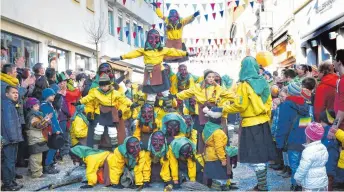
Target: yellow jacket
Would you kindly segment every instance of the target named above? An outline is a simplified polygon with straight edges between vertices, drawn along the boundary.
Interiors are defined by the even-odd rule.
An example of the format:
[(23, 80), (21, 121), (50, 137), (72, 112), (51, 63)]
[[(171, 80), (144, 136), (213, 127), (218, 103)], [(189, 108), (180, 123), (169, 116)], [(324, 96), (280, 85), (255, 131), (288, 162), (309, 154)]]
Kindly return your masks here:
[(131, 59), (143, 56), (144, 58), (144, 63), (147, 64), (157, 65), (161, 65), (163, 71), (164, 67), (160, 64), (162, 63), (165, 56), (176, 57), (186, 56), (187, 54), (187, 52), (179, 50), (172, 48), (168, 48), (164, 47), (161, 51), (155, 50), (149, 50), (145, 51), (144, 48), (140, 48), (130, 52), (121, 56), (122, 59)]
[(197, 145), (197, 130), (193, 129), (192, 128), (191, 134), (188, 136), (186, 136), (190, 141), (196, 145)]
[(170, 84), (171, 82), (170, 92), (172, 95), (176, 95), (178, 93), (177, 80), (178, 82), (177, 77), (177, 76), (178, 75), (174, 74), (170, 76)]
[[(169, 161), (170, 168), (171, 172), (172, 180), (174, 181), (178, 181), (179, 179), (179, 174), (178, 161), (174, 155), (170, 146), (167, 154), (167, 158)], [(190, 158), (187, 159), (188, 175), (191, 182), (196, 181), (196, 162)]]
[[(207, 88), (202, 88), (200, 84), (197, 84), (193, 87), (176, 94), (177, 98), (181, 100), (183, 100), (191, 98), (191, 97), (195, 96), (196, 101), (202, 104), (204, 104), (206, 101), (216, 103), (216, 105), (219, 101), (221, 97), (221, 99), (226, 99), (229, 101), (233, 101), (234, 99), (234, 94), (235, 93), (224, 90), (221, 86), (218, 85), (214, 86), (210, 86)], [(206, 91), (207, 93), (207, 99), (206, 96)]]
[[(88, 186), (89, 185), (93, 186), (97, 184), (98, 179), (97, 178), (97, 172), (99, 168), (103, 166), (104, 163), (108, 156), (110, 156), (110, 152), (106, 151), (96, 154), (92, 155), (90, 155), (84, 158), (83, 161), (85, 162), (86, 166), (86, 178), (88, 182)], [(109, 161), (108, 163), (110, 163)], [(110, 173), (111, 175), (111, 172)]]
[(256, 125), (264, 123), (269, 121), (271, 116), (272, 100), (271, 95), (268, 99), (264, 105), (259, 95), (258, 96), (247, 82), (243, 82), (238, 84), (237, 90), (236, 97), (233, 104), (229, 105), (225, 105), (223, 108), (223, 114), (234, 113), (240, 113), (242, 120), (242, 127), (247, 127)]
[(71, 139), (72, 146), (76, 145), (79, 141), (80, 138), (86, 138), (87, 136), (88, 131), (88, 127), (86, 123), (85, 123), (81, 117), (77, 116), (76, 116), (73, 122), (72, 122), (70, 131)]
[(151, 170), (151, 164), (154, 163), (158, 163), (158, 161), (161, 165), (161, 168), (160, 175), (163, 181), (166, 182), (171, 181), (170, 169), (169, 165), (169, 161), (163, 157), (162, 158), (158, 158), (153, 156), (150, 151), (145, 151), (145, 165), (143, 169), (143, 172), (144, 182), (150, 182), (152, 168)]
[[(111, 184), (119, 184), (120, 178), (124, 171), (125, 165), (128, 164), (128, 161), (119, 151), (117, 147), (114, 151), (114, 154), (110, 157), (108, 157), (108, 161), (110, 169), (110, 178)], [(138, 185), (143, 185), (143, 174), (144, 158), (145, 152), (140, 150), (139, 157), (137, 157), (137, 163), (134, 169), (135, 184)]]
[[(182, 26), (180, 29), (174, 28), (172, 30), (168, 30), (166, 31), (167, 35), (167, 38), (171, 40), (175, 40), (180, 39), (182, 38), (183, 28), (186, 25), (192, 22), (194, 19), (193, 15), (190, 16), (185, 18), (181, 18), (180, 24), (181, 22)], [(162, 12), (160, 8), (156, 8), (156, 14), (157, 14), (159, 18), (163, 19), (166, 25), (168, 25), (170, 24), (168, 18), (164, 17)]]
[[(157, 115), (156, 119), (155, 119), (158, 129), (160, 130), (162, 126), (162, 121), (163, 117), (168, 113), (162, 108), (160, 107), (154, 107), (154, 111)], [(173, 99), (172, 103), (172, 107), (175, 108), (177, 107), (177, 103), (176, 99)], [(162, 106), (163, 104), (163, 100), (159, 100), (159, 105)]]
[(139, 139), (140, 141), (141, 139), (141, 132), (146, 133), (152, 133), (159, 130), (160, 129), (156, 128), (152, 130), (150, 130), (152, 129), (148, 126), (143, 125), (142, 128), (141, 128), (139, 124), (139, 120), (135, 120), (138, 122), (136, 122), (136, 126), (135, 130), (133, 134), (133, 136)]
[(129, 99), (127, 99), (124, 95), (117, 91), (113, 90), (110, 92), (106, 94), (102, 93), (99, 89), (100, 88), (94, 88), (89, 91), (89, 92), (87, 96), (82, 98), (80, 101), (81, 104), (86, 104), (90, 102), (94, 102), (98, 105), (94, 107), (98, 109), (99, 111), (99, 105), (106, 106), (114, 106), (118, 109), (122, 109), (122, 114), (124, 114), (128, 112), (127, 110), (131, 111), (130, 110), (129, 106), (130, 107), (132, 103)]
[[(228, 139), (226, 134), (225, 134), (223, 130), (219, 129), (218, 129), (213, 132), (213, 133), (208, 139), (205, 143), (206, 145), (205, 154), (204, 159), (205, 157), (205, 161), (214, 161), (218, 160), (222, 161), (226, 160), (226, 156), (225, 149), (227, 142)], [(205, 139), (203, 134), (203, 140)]]
[(338, 162), (338, 167), (342, 169), (344, 169), (344, 131), (340, 129), (339, 128), (335, 135), (338, 140), (342, 143), (342, 148)]
[(188, 84), (184, 86), (180, 85), (182, 87), (179, 87), (179, 83), (178, 85), (179, 81), (178, 76), (176, 76), (176, 88), (178, 92), (189, 89), (194, 87), (196, 83), (194, 80), (194, 79), (190, 73), (189, 76)]

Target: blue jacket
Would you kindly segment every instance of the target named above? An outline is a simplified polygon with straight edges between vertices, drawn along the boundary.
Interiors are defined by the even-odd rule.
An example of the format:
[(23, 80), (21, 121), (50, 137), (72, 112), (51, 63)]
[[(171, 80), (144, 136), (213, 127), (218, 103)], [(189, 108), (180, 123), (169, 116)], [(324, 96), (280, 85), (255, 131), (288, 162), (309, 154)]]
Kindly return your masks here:
[(280, 109), (279, 105), (275, 110), (272, 111), (272, 118), (271, 133), (274, 138), (275, 138), (276, 133), (278, 130), (278, 125), (279, 111), (279, 107)]
[[(279, 107), (278, 128), (275, 137), (278, 149), (283, 149), (285, 144), (287, 144), (288, 150), (302, 151), (304, 147), (303, 146), (306, 142), (305, 127), (300, 127), (301, 122), (300, 119), (310, 117), (309, 110), (309, 106), (302, 97), (293, 96), (293, 97), (288, 97), (285, 102), (281, 103)], [(288, 139), (286, 143), (285, 142), (286, 139)], [(289, 98), (294, 98), (292, 99), (287, 99)]]
[(1, 99), (1, 134), (4, 140), (5, 140), (4, 145), (12, 143), (18, 143), (22, 141), (23, 141), (22, 130), (22, 128), (17, 110), (14, 103), (6, 97), (5, 99)]
[(51, 103), (47, 102), (42, 102), (41, 107), (42, 108), (40, 108), (43, 114), (43, 116), (47, 116), (45, 115), (52, 113), (53, 115), (51, 119), (51, 121), (52, 129), (53, 133), (57, 133), (55, 132), (60, 131), (62, 134), (62, 131), (60, 127), (57, 114), (53, 107)]

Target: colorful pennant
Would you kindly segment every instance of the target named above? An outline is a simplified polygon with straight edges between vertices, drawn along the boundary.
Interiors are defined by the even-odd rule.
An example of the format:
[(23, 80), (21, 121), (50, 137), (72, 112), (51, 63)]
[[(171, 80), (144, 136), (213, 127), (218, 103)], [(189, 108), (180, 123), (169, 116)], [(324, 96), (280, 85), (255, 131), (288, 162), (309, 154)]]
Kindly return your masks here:
[(138, 26), (138, 31), (141, 31), (142, 30), (142, 26)]
[(216, 17), (216, 13), (212, 13), (212, 14), (214, 21)]
[(219, 3), (220, 10), (224, 9), (223, 8), (223, 3)]
[(168, 11), (171, 5), (171, 3), (166, 3), (166, 7)]
[(214, 12), (215, 3), (210, 3), (212, 9)]
[(204, 11), (206, 11), (206, 4), (202, 4)]
[(197, 4), (193, 4), (194, 11), (196, 12), (197, 8)]
[(211, 39), (208, 39), (209, 46), (211, 43)]
[(199, 39), (196, 39), (196, 45), (198, 43)]
[(136, 32), (133, 32), (133, 35), (134, 39), (135, 39), (137, 35)]
[(208, 14), (204, 15), (205, 17), (206, 21), (208, 21)]
[(254, 2), (252, 1), (251, 0), (250, 4), (253, 9), (254, 6)]
[(223, 10), (221, 11), (220, 12), (221, 17), (223, 17), (224, 10), (223, 12)]
[(184, 4), (185, 8), (187, 8), (188, 4)]
[(152, 24), (152, 28), (155, 29), (156, 24)]
[(121, 27), (117, 27), (117, 34), (119, 34), (121, 30)]
[(123, 5), (125, 5), (126, 4), (126, 0), (123, 0)]
[(162, 23), (159, 23), (159, 27), (161, 30), (162, 26)]
[(237, 7), (238, 6), (239, 6), (240, 1), (238, 0), (235, 1)]

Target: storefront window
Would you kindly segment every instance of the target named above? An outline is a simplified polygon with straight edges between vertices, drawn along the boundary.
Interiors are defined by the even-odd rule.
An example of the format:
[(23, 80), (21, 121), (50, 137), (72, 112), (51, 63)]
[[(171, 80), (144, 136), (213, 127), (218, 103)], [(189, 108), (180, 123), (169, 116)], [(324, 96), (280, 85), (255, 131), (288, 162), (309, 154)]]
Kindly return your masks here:
[(75, 54), (76, 70), (80, 70), (81, 69), (86, 70), (84, 69), (89, 70), (90, 68), (90, 58), (79, 54)]
[(38, 43), (18, 36), (7, 33), (2, 31), (1, 34), (1, 64), (10, 63), (16, 64), (17, 66), (21, 68), (26, 67), (32, 68), (34, 64), (38, 63)]
[(49, 47), (48, 59), (49, 67), (54, 68), (58, 71), (60, 72), (65, 71), (68, 69), (69, 65), (68, 52), (64, 50), (54, 47)]

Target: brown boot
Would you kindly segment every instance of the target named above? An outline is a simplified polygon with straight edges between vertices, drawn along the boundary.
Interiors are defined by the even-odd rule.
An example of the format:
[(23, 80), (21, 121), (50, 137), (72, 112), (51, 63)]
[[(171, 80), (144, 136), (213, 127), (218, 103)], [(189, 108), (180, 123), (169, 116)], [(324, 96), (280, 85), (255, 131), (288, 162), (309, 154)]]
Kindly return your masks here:
[(333, 189), (334, 177), (329, 175), (328, 176), (328, 191), (333, 191)]

